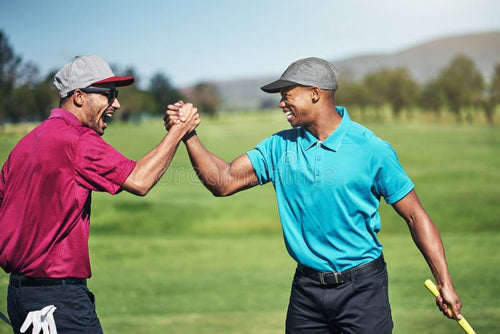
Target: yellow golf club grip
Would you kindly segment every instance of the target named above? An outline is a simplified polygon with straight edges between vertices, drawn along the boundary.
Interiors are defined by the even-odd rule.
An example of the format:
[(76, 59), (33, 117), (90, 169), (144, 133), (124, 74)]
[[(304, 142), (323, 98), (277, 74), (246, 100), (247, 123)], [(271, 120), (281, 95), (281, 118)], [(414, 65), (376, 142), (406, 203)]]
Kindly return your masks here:
[[(476, 334), (476, 333), (470, 325), (462, 314), (462, 318), (463, 319), (457, 320), (454, 314), (455, 319), (462, 328), (467, 334)], [(440, 294), (435, 284), (429, 279), (427, 279), (424, 283), (425, 287), (436, 297)], [(448, 305), (448, 309), (452, 309), (449, 307)]]

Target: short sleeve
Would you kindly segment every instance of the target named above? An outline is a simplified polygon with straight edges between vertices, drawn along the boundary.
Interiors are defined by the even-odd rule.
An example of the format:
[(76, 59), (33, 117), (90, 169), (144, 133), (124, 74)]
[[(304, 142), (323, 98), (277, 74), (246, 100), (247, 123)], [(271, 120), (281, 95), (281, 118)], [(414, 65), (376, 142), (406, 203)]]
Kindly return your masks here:
[(378, 147), (375, 157), (376, 174), (375, 177), (375, 186), (377, 191), (385, 200), (387, 204), (392, 204), (400, 200), (408, 194), (414, 188), (414, 184), (405, 172), (399, 161), (396, 153), (393, 149), (390, 144), (386, 142), (382, 142)]
[(118, 193), (121, 189), (121, 187), (137, 163), (124, 156), (101, 138), (98, 134), (93, 131), (89, 131), (84, 133), (76, 143), (74, 150), (73, 162), (75, 166), (77, 181), (87, 188), (94, 191), (102, 191), (114, 194)]
[(271, 170), (272, 162), (271, 164), (272, 159), (271, 155), (272, 137), (270, 137), (265, 139), (256, 146), (255, 149), (248, 152), (247, 153), (252, 165), (255, 172), (261, 185), (272, 181), (272, 175)]

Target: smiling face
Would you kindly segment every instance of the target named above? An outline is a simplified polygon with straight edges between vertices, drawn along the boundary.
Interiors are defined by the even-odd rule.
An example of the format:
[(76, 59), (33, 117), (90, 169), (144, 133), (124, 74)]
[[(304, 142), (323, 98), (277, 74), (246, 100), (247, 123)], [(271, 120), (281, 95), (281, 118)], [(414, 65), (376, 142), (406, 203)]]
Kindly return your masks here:
[[(113, 97), (108, 100), (108, 93), (104, 91), (102, 92), (92, 92), (86, 93), (82, 90), (82, 94), (86, 94), (86, 107), (84, 119), (81, 120), (84, 125), (96, 131), (99, 135), (103, 136), (104, 131), (107, 127), (106, 119), (110, 118), (114, 115), (115, 111), (120, 108), (120, 104), (117, 98)], [(104, 88), (114, 88), (114, 85), (107, 84), (97, 86), (95, 87)]]
[(279, 104), (285, 114), (286, 117), (292, 127), (304, 126), (306, 127), (313, 122), (313, 115), (311, 111), (312, 99), (312, 94), (311, 87), (297, 86), (283, 88), (280, 92), (282, 98)]

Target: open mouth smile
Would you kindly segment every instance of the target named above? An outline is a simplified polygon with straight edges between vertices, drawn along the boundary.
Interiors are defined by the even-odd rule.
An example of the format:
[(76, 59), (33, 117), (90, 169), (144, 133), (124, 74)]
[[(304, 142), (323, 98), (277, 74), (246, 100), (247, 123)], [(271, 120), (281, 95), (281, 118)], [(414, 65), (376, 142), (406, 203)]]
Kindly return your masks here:
[(289, 120), (294, 117), (294, 115), (292, 111), (290, 110), (283, 110), (284, 113), (287, 119)]
[(110, 110), (105, 112), (104, 113), (101, 118), (104, 124), (105, 129), (107, 127), (107, 123), (106, 122), (112, 119), (113, 115), (114, 115), (114, 111)]

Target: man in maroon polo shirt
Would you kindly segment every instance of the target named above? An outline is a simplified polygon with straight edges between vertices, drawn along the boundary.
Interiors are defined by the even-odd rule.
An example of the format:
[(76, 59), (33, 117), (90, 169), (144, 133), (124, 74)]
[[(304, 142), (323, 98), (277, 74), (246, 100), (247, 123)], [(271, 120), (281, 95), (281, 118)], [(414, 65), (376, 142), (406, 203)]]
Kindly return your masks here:
[(8, 311), (15, 333), (33, 326), (34, 331), (39, 332), (39, 325), (52, 332), (67, 333), (73, 332), (102, 333), (100, 322), (95, 312), (94, 297), (87, 288), (85, 280), (91, 276), (88, 246), (91, 195), (91, 191), (104, 191), (114, 195), (123, 190), (141, 196), (146, 195), (162, 176), (172, 159), (181, 140), (200, 123), (196, 108), (188, 107), (185, 113), (186, 123), (180, 123), (172, 128), (157, 146), (137, 162), (128, 159), (101, 138), (107, 126), (106, 120), (120, 108), (116, 87), (131, 85), (135, 78), (115, 76), (107, 63), (99, 56), (81, 56), (74, 59), (60, 70), (54, 77), (54, 83), (60, 94), (60, 108), (52, 110), (50, 117), (20, 140), (9, 156), (2, 169), (0, 176), (0, 265), (7, 273), (11, 273), (8, 291)]

